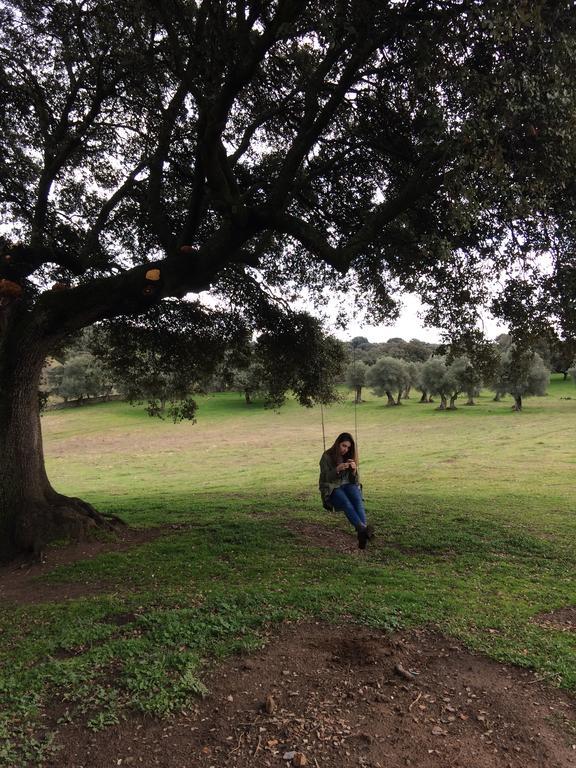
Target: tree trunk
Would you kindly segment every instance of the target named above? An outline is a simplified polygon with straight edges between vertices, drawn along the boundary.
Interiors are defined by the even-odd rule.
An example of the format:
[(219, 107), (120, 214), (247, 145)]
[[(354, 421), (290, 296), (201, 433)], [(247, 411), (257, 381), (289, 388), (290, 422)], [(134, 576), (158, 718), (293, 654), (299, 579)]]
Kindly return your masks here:
[(422, 395), (419, 401), (419, 403), (428, 403), (428, 395), (426, 391), (424, 389), (422, 392)]
[(355, 391), (355, 403), (359, 405), (362, 401), (361, 396), (362, 390), (362, 386), (356, 386)]
[(392, 392), (386, 391), (387, 401), (387, 406), (395, 406), (396, 402), (394, 398), (391, 393)]
[[(240, 257), (243, 246), (257, 234), (267, 228), (267, 223), (253, 217), (236, 225), (227, 221), (203, 244), (195, 258), (175, 255), (170, 238), (165, 238), (165, 246), (172, 254), (155, 263), (162, 266), (162, 280), (152, 286), (146, 277), (151, 264), (141, 264), (109, 277), (95, 278), (64, 291), (45, 291), (36, 297), (28, 287), (15, 298), (4, 297), (0, 303), (0, 557), (4, 559), (23, 551), (39, 552), (49, 540), (73, 537), (78, 538), (96, 526), (112, 528), (112, 524), (121, 522), (117, 518), (100, 515), (88, 504), (79, 499), (65, 497), (52, 489), (45, 472), (39, 415), (38, 391), (43, 361), (53, 347), (72, 333), (103, 319), (125, 314), (135, 316), (146, 313), (153, 304), (168, 296), (181, 297), (190, 291), (198, 293), (207, 289), (223, 266)], [(52, 249), (31, 245), (30, 261), (39, 265), (51, 261)], [(84, 274), (88, 265), (74, 255), (60, 264), (78, 275)]]
[(456, 410), (456, 407), (455, 402), (458, 396), (457, 393), (456, 395), (452, 395), (450, 398), (450, 401), (448, 409), (451, 410)]
[(440, 405), (439, 405), (437, 410), (447, 410), (447, 400), (445, 395), (441, 394), (440, 396), (441, 400)]
[(4, 337), (0, 352), (0, 461), (2, 468), (0, 479), (0, 560), (6, 560), (20, 552), (31, 552), (38, 556), (46, 543), (57, 538), (82, 538), (90, 528), (100, 526), (111, 528), (111, 523), (107, 521), (88, 504), (79, 499), (63, 496), (53, 489), (46, 475), (41, 432), (38, 391), (42, 367), (47, 351), (41, 342), (30, 333), (18, 332), (12, 327), (11, 339)]
[(246, 405), (251, 405), (252, 403), (250, 390), (246, 389), (244, 391), (245, 401)]
[(469, 395), (468, 398), (467, 402), (464, 404), (467, 406), (474, 406), (476, 405), (473, 395)]
[(396, 403), (394, 403), (398, 406), (402, 405), (401, 401), (403, 393), (403, 389), (400, 389), (397, 396)]
[(501, 398), (501, 394), (500, 393), (496, 393), (494, 399), (493, 397), (493, 402), (500, 402)]
[(521, 395), (513, 395), (514, 399), (514, 403), (513, 407), (512, 407), (514, 411), (521, 411), (522, 409), (522, 399)]

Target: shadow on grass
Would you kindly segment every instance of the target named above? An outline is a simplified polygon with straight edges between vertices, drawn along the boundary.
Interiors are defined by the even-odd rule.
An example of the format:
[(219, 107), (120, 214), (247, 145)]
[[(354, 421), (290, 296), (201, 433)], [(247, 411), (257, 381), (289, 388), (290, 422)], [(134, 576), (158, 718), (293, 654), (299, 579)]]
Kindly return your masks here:
[[(541, 531), (524, 516), (527, 510), (537, 518), (538, 500), (514, 495), (491, 504), (473, 497), (460, 497), (449, 500), (415, 494), (398, 496), (378, 494), (367, 501), (368, 518), (378, 527), (380, 542), (407, 555), (428, 555), (533, 558), (576, 562), (576, 537), (566, 536), (566, 524), (556, 532), (549, 522)], [(205, 528), (204, 534), (217, 548), (227, 543), (229, 528), (247, 552), (253, 547), (267, 551), (275, 550), (275, 541), (286, 536), (276, 528), (271, 532), (270, 526), (291, 519), (315, 523), (330, 527), (348, 529), (348, 524), (342, 514), (324, 512), (314, 494), (304, 493), (287, 498), (285, 494), (248, 489), (235, 493), (199, 492), (195, 494), (169, 494), (117, 499), (89, 499), (99, 508), (118, 515), (131, 526), (146, 527), (174, 524)], [(485, 510), (498, 509), (497, 515)]]

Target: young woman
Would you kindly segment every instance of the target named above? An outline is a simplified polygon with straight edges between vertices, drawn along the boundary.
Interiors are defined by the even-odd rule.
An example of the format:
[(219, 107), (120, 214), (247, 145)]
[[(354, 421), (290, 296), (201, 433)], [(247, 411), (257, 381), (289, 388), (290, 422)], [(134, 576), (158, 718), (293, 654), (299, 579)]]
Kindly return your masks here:
[(353, 437), (348, 433), (344, 432), (339, 435), (331, 448), (324, 452), (320, 461), (320, 470), (319, 487), (324, 507), (329, 510), (333, 508), (339, 511), (344, 511), (349, 521), (357, 531), (359, 549), (365, 549), (367, 541), (373, 537), (374, 533), (373, 527), (367, 524), (365, 511), (358, 474), (356, 449)]

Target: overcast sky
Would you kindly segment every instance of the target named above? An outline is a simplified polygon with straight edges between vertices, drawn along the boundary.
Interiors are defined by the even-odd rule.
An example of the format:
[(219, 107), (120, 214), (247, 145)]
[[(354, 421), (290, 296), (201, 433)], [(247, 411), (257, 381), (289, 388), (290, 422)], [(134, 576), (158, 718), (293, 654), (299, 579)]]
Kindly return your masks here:
[[(344, 331), (335, 326), (331, 329), (334, 335), (343, 340), (348, 341), (357, 336), (364, 336), (371, 342), (384, 342), (393, 337), (400, 337), (407, 341), (414, 338), (431, 343), (441, 343), (441, 332), (438, 328), (425, 327), (422, 321), (418, 316), (422, 306), (418, 297), (412, 294), (405, 294), (401, 300), (404, 308), (396, 322), (392, 325), (373, 326), (351, 322)], [(487, 338), (493, 339), (501, 333), (505, 333), (507, 329), (495, 322), (493, 318), (485, 317), (484, 322), (484, 331)], [(333, 317), (337, 316), (338, 310), (336, 306), (333, 311)]]

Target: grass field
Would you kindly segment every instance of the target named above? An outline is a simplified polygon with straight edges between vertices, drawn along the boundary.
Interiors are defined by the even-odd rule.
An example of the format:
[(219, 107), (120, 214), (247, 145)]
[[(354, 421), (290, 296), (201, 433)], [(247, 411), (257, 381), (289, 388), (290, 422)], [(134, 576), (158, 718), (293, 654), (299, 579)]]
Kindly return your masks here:
[[(173, 424), (151, 419), (140, 409), (113, 403), (49, 413), (43, 419), (48, 472), (57, 489), (86, 499), (137, 527), (190, 523), (144, 546), (59, 568), (43, 578), (54, 583), (99, 581), (102, 594), (62, 603), (3, 605), (0, 620), (0, 698), (6, 702), (0, 717), (0, 765), (37, 763), (50, 747), (50, 730), (37, 730), (46, 701), (60, 700), (63, 720), (81, 720), (94, 730), (118, 721), (129, 708), (161, 715), (179, 710), (202, 689), (202, 668), (207, 658), (223, 656), (242, 648), (259, 647), (268, 625), (287, 617), (342, 618), (384, 628), (429, 624), (496, 658), (533, 668), (561, 687), (576, 690), (576, 634), (536, 625), (531, 619), (538, 613), (576, 604), (576, 505), (574, 501), (576, 386), (557, 377), (552, 382), (547, 397), (526, 400), (524, 413), (513, 413), (510, 399), (494, 404), (487, 392), (476, 405), (445, 414), (412, 399), (399, 408), (386, 408), (383, 400), (370, 397), (357, 410), (362, 476), (369, 514), (379, 534), (366, 557), (355, 557), (301, 542), (285, 523), (296, 518), (348, 530), (344, 518), (323, 512), (317, 491), (318, 462), (322, 449), (321, 413), (289, 403), (279, 412), (266, 410), (258, 403), (248, 408), (240, 396), (228, 393), (201, 398), (198, 424)], [(325, 411), (328, 444), (342, 430), (354, 431), (354, 405), (349, 399)], [(121, 625), (109, 619), (120, 614), (131, 618)]]

